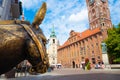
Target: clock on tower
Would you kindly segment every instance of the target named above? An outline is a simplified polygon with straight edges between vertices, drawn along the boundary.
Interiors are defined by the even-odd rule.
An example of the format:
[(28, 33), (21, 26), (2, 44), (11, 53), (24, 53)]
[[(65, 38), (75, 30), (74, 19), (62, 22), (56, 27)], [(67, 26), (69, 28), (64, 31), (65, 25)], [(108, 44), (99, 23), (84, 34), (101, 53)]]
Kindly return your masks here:
[(107, 29), (112, 27), (112, 25), (110, 17), (110, 13), (108, 5), (108, 0), (86, 0), (88, 11), (88, 15), (89, 21), (90, 29), (94, 29), (98, 27), (102, 28), (105, 27)]
[(106, 0), (101, 0), (102, 2), (106, 2)]
[(92, 5), (94, 2), (94, 0), (89, 0), (89, 5)]

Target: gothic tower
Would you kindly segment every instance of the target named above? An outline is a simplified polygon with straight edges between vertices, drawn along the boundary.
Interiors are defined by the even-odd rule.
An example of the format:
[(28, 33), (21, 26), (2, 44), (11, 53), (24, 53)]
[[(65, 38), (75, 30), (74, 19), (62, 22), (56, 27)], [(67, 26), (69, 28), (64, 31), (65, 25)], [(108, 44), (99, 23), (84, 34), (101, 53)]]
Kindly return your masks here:
[(108, 0), (86, 0), (88, 11), (89, 25), (91, 30), (96, 29), (94, 28), (100, 27), (102, 29), (107, 29), (112, 27), (112, 25), (110, 17), (110, 12), (108, 6)]
[(54, 30), (54, 26), (51, 32), (51, 34), (49, 40), (48, 47), (48, 51), (49, 61), (50, 65), (56, 65), (57, 63), (57, 49), (58, 43), (56, 35)]

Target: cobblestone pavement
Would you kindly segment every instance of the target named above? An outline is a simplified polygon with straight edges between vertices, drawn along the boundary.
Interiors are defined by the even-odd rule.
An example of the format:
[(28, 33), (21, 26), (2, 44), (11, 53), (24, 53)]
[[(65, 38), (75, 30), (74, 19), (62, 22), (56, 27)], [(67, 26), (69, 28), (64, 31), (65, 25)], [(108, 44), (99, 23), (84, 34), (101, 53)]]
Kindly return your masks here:
[(120, 80), (120, 69), (104, 69), (106, 70), (99, 69), (95, 69), (88, 71), (86, 71), (78, 69), (66, 68), (68, 69), (55, 69), (54, 71), (45, 73), (46, 74), (34, 75), (29, 75), (26, 77), (21, 77), (8, 79), (2, 78), (0, 80)]

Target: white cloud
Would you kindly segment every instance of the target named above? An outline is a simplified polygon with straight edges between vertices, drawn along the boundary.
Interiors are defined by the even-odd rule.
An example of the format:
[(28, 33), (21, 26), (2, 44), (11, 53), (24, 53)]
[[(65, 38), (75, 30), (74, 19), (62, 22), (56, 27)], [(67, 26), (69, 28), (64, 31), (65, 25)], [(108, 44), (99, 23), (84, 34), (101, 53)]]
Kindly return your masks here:
[(22, 1), (22, 4), (25, 9), (30, 10), (35, 10), (39, 8), (41, 4), (42, 0), (19, 0)]
[[(20, 0), (22, 1), (24, 6), (23, 5), (24, 9), (28, 10), (28, 9), (33, 11), (34, 12), (40, 7), (43, 1), (45, 1), (47, 4), (47, 13), (44, 20), (40, 26), (42, 29), (46, 37), (49, 38), (52, 28), (52, 27), (54, 23), (55, 30), (57, 37), (60, 41), (60, 44), (62, 44), (66, 41), (69, 36), (69, 32), (72, 30), (74, 30), (78, 32), (82, 32), (83, 31), (89, 27), (88, 20), (88, 16), (86, 2), (85, 0)], [(120, 0), (109, 0), (109, 4), (110, 8), (111, 17), (113, 24), (118, 24), (116, 23), (120, 22)], [(33, 14), (32, 16), (34, 16)]]
[(87, 9), (85, 9), (87, 8), (83, 9), (79, 12), (75, 14), (73, 14), (69, 17), (69, 21), (72, 22), (78, 22), (83, 21), (89, 18), (88, 17), (87, 14), (88, 16), (87, 11)]
[(120, 23), (120, 0), (112, 0), (110, 1), (109, 2), (110, 13), (111, 15), (112, 23), (116, 25), (119, 23)]
[[(87, 11), (86, 7), (85, 2), (80, 2), (77, 0), (72, 1), (72, 2), (68, 0), (64, 0), (64, 4), (63, 1), (49, 0), (47, 0), (47, 6), (48, 8), (47, 13), (45, 19), (41, 25), (41, 29), (42, 28), (44, 32), (47, 37), (48, 38), (49, 38), (51, 31), (52, 26), (54, 23), (55, 30), (57, 37), (60, 41), (60, 44), (62, 44), (66, 41), (69, 36), (69, 32), (72, 30), (74, 30), (78, 32), (82, 32), (83, 30), (87, 29), (88, 25), (88, 23), (86, 25), (86, 22), (88, 22), (87, 13)], [(74, 19), (71, 19), (71, 17), (74, 13), (75, 14), (74, 18), (76, 17), (79, 19), (75, 21), (76, 20), (72, 21)]]

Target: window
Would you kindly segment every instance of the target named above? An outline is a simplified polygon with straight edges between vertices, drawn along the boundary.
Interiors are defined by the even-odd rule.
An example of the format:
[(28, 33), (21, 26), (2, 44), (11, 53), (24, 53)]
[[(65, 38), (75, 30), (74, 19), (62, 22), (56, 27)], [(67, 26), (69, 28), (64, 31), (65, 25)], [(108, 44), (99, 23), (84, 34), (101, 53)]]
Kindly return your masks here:
[(98, 43), (96, 43), (96, 46), (98, 46)]
[(76, 38), (76, 36), (74, 39), (75, 42)]
[(100, 56), (98, 56), (98, 59), (100, 59)]
[(102, 23), (102, 27), (103, 26), (106, 24)]
[(53, 50), (54, 55), (55, 54), (55, 50)]
[(92, 48), (94, 48), (93, 44), (91, 44)]
[(101, 26), (105, 26), (105, 23), (102, 23)]
[(54, 45), (53, 48), (54, 49), (55, 49)]
[(84, 57), (81, 57), (82, 61), (84, 61)]
[(55, 39), (53, 39), (53, 43), (55, 43)]
[(0, 0), (0, 6), (2, 6), (3, 0)]
[(95, 58), (92, 58), (92, 63), (95, 64), (96, 64)]
[(80, 52), (82, 55), (83, 49), (83, 47), (80, 47)]

